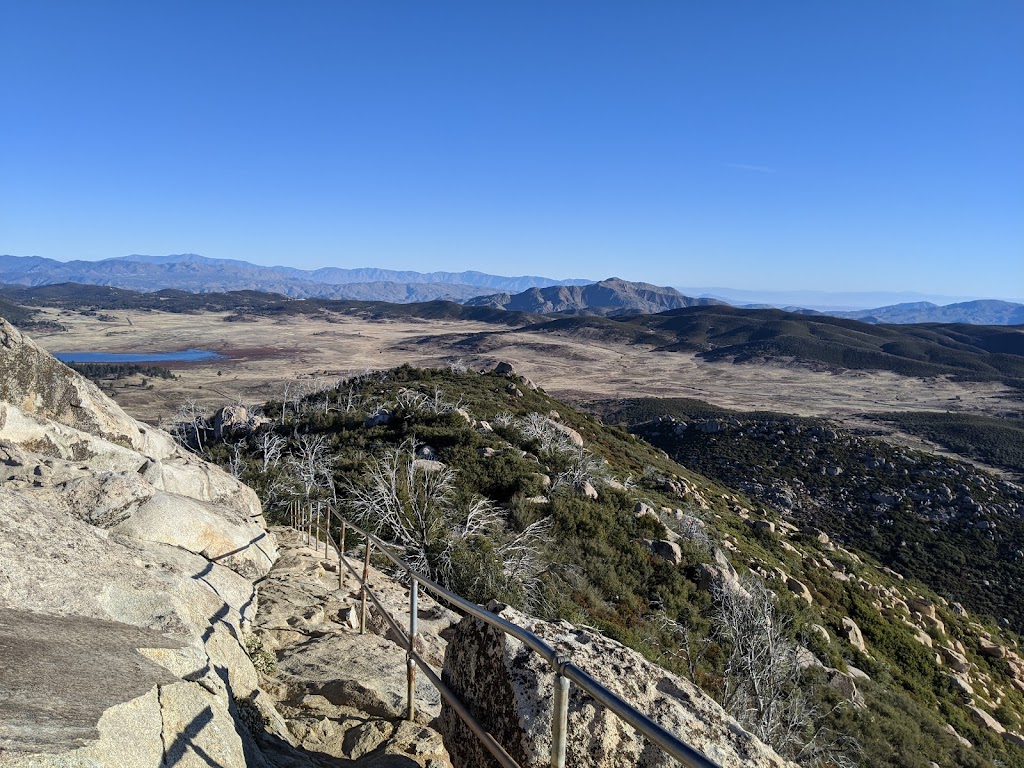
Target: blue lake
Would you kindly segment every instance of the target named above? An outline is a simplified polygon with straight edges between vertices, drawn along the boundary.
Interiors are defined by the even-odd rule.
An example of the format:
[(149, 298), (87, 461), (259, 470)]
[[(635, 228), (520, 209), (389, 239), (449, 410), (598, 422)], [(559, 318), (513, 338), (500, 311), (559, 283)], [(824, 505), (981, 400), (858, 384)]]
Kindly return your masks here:
[(208, 350), (190, 349), (175, 352), (161, 353), (114, 353), (92, 352), (53, 352), (54, 357), (64, 362), (93, 363), (185, 362), (205, 361), (225, 358), (225, 356)]

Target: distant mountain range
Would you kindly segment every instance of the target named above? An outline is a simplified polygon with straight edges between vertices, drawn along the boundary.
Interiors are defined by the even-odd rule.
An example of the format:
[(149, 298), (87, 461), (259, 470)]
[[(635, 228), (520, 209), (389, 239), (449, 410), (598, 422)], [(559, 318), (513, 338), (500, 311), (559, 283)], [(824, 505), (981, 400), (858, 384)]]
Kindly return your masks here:
[(492, 307), (538, 314), (551, 314), (609, 316), (629, 314), (652, 314), (683, 307), (713, 305), (722, 305), (726, 303), (715, 299), (689, 297), (670, 287), (660, 287), (645, 283), (629, 282), (614, 277), (590, 285), (554, 286), (543, 288), (533, 288), (515, 295), (502, 293), (470, 299), (464, 303), (468, 306)]
[(940, 306), (930, 302), (919, 302), (899, 304), (872, 309), (849, 312), (832, 312), (826, 313), (834, 316), (860, 320), (864, 322), (905, 324), (912, 323), (963, 323), (981, 325), (1017, 325), (1024, 324), (1024, 305), (1000, 300), (976, 300)]
[[(674, 285), (678, 290), (687, 295), (705, 298), (717, 298), (735, 306), (761, 308), (791, 309), (797, 307), (826, 313), (849, 312), (908, 303), (928, 302), (941, 306), (994, 297), (971, 295), (943, 295), (910, 291), (833, 291), (811, 290), (751, 290), (720, 287), (697, 287)], [(1015, 295), (1003, 295), (998, 298), (1017, 303), (1024, 303), (1024, 280), (1007, 280), (1006, 287)]]
[[(685, 307), (731, 304), (747, 309), (781, 308), (795, 314), (832, 316), (872, 323), (962, 323), (976, 325), (1024, 325), (1024, 304), (998, 300), (972, 300), (942, 305), (928, 300), (897, 303), (869, 309), (846, 309), (833, 304), (857, 305), (873, 298), (912, 295), (889, 293), (833, 293), (806, 291), (762, 292), (713, 289), (718, 295), (685, 294), (677, 289), (612, 278), (594, 283), (584, 279), (558, 280), (537, 276), (506, 277), (479, 272), (416, 272), (372, 268), (344, 269), (331, 266), (311, 271), (282, 266), (267, 267), (232, 259), (216, 259), (190, 254), (159, 256), (134, 255), (97, 261), (59, 261), (38, 257), (0, 256), (0, 284), (38, 286), (71, 283), (105, 286), (148, 292), (171, 289), (201, 293), (239, 291), (265, 291), (289, 297), (401, 303), (416, 303), (438, 300), (537, 314), (608, 316), (657, 313)], [(743, 301), (753, 297), (770, 299), (763, 304)], [(771, 299), (795, 299), (781, 307)]]
[(80, 260), (64, 262), (38, 257), (0, 256), (0, 283), (34, 286), (71, 282), (146, 291), (171, 288), (196, 292), (218, 292), (242, 290), (261, 290), (298, 298), (312, 297), (360, 300), (377, 300), (404, 303), (441, 299), (460, 301), (485, 293), (500, 291), (518, 292), (531, 288), (565, 284), (582, 285), (591, 281), (580, 279), (562, 281), (536, 276), (503, 277), (474, 271), (427, 273), (370, 268), (346, 269), (331, 267), (309, 270), (280, 266), (266, 267), (239, 260), (209, 258), (193, 254), (162, 256), (134, 255), (97, 261)]

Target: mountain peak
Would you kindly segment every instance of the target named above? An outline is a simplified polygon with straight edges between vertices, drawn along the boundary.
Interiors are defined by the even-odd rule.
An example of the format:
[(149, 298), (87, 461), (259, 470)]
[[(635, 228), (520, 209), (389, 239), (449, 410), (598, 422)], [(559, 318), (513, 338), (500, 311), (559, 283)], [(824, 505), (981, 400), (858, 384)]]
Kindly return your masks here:
[(506, 293), (474, 298), (465, 303), (469, 306), (485, 306), (543, 314), (558, 314), (612, 316), (631, 314), (652, 314), (684, 307), (725, 303), (712, 299), (699, 299), (686, 296), (673, 288), (656, 286), (648, 283), (632, 282), (613, 277), (589, 285), (536, 288), (511, 296)]

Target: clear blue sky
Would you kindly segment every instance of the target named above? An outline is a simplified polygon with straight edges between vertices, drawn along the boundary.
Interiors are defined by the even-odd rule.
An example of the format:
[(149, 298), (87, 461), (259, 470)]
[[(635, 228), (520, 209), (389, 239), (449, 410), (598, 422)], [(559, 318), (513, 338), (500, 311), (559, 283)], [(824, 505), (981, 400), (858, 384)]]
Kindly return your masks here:
[(768, 289), (893, 290), (1013, 297), (1024, 295), (1024, 2), (975, 0), (673, 2), (549, 2), (227, 1), (0, 0), (0, 252), (63, 259), (191, 252), (268, 264), (461, 270), (601, 278), (612, 275), (662, 284)]

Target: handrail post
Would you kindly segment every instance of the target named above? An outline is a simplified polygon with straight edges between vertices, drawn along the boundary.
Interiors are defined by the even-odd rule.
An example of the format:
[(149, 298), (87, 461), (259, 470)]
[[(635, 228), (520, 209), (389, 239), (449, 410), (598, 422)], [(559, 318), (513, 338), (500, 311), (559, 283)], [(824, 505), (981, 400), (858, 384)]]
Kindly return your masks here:
[(414, 721), (415, 717), (415, 689), (416, 667), (414, 657), (418, 627), (418, 582), (415, 577), (411, 575), (410, 599), (409, 648), (407, 658), (407, 697), (408, 703), (407, 720)]
[(365, 546), (364, 565), (362, 583), (361, 614), (360, 619), (360, 634), (365, 634), (366, 628), (368, 593), (368, 582), (370, 558), (372, 542), (368, 536), (364, 536)]
[(315, 511), (315, 521), (314, 536), (312, 542), (312, 546), (314, 550), (314, 553), (318, 553), (319, 546), (321, 519), (321, 515), (320, 502), (316, 502)]
[(554, 768), (565, 768), (566, 762), (568, 705), (569, 699), (569, 679), (562, 674), (562, 667), (568, 661), (559, 656), (555, 670), (552, 722), (552, 743), (550, 757), (550, 765)]
[(310, 546), (312, 539), (313, 512), (311, 503), (307, 502), (307, 514), (306, 537), (306, 547)]
[(338, 572), (338, 584), (339, 592), (343, 587), (343, 574), (342, 561), (345, 557), (345, 546), (346, 530), (347, 526), (346, 521), (342, 519), (339, 545), (338, 550), (339, 557)]
[(325, 503), (324, 506), (324, 525), (325, 529), (324, 548), (324, 558), (328, 560), (329, 552), (330, 530), (330, 510), (329, 505)]

